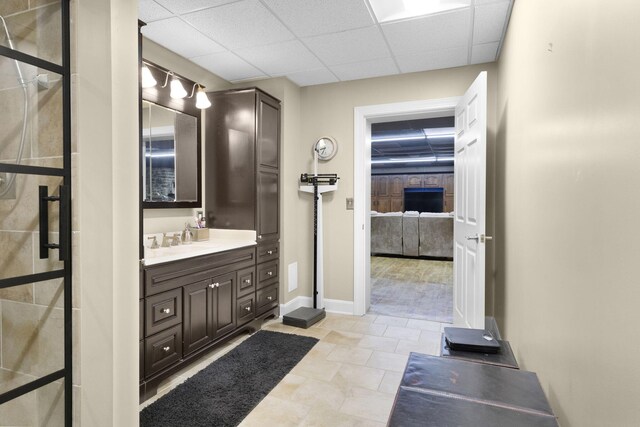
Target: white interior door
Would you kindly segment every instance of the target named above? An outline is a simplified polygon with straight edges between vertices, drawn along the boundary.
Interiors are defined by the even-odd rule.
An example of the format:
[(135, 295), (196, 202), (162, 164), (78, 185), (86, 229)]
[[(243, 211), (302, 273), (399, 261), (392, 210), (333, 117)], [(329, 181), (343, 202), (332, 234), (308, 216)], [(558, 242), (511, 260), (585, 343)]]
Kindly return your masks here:
[(454, 209), (455, 213), (454, 228), (455, 249), (454, 254), (454, 325), (463, 327), (484, 329), (485, 283), (485, 244), (487, 239), (485, 235), (486, 181), (486, 132), (487, 100), (487, 73), (482, 71), (457, 105), (455, 112), (455, 194)]

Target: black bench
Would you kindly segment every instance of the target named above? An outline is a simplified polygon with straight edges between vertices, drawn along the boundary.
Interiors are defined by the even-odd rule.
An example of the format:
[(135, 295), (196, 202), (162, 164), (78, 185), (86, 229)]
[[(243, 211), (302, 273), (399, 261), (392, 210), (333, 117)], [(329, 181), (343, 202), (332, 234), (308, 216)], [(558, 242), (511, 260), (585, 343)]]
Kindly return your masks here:
[(475, 427), (488, 426), (548, 427), (557, 427), (558, 424), (535, 373), (490, 364), (471, 362), (454, 358), (431, 356), (411, 352), (387, 425), (393, 427), (405, 427), (418, 426), (422, 427), (471, 426)]

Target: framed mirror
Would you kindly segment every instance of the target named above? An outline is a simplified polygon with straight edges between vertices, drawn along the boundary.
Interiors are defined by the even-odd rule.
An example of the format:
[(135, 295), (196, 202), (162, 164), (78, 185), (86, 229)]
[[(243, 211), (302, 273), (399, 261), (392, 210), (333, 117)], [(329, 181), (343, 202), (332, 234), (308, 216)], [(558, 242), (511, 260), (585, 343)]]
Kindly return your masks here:
[[(142, 90), (140, 126), (141, 130), (140, 152), (141, 164), (141, 204), (143, 209), (170, 208), (196, 208), (201, 207), (201, 115), (201, 111), (183, 100), (170, 98), (169, 91), (159, 86)], [(161, 82), (166, 78), (161, 68), (149, 67), (152, 73), (157, 73), (156, 80)], [(184, 79), (186, 86), (190, 83)]]

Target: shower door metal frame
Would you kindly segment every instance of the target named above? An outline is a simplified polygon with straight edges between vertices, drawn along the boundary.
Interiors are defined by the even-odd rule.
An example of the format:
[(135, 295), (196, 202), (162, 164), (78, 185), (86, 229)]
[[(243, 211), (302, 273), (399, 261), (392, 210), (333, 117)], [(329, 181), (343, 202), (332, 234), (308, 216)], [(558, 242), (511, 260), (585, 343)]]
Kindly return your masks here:
[(5, 173), (62, 177), (63, 181), (59, 200), (47, 196), (45, 202), (60, 201), (60, 245), (50, 244), (41, 241), (41, 248), (43, 243), (50, 249), (59, 249), (59, 259), (63, 261), (63, 269), (14, 277), (0, 280), (0, 289), (33, 283), (60, 278), (64, 278), (64, 368), (44, 376), (33, 381), (0, 394), (0, 405), (58, 380), (64, 379), (64, 398), (65, 426), (72, 427), (72, 399), (73, 393), (72, 370), (72, 299), (71, 210), (71, 89), (70, 0), (61, 0), (61, 24), (62, 66), (0, 45), (0, 56), (25, 63), (57, 74), (62, 77), (63, 92), (62, 96), (63, 146), (63, 169), (14, 164), (0, 163), (0, 173)]

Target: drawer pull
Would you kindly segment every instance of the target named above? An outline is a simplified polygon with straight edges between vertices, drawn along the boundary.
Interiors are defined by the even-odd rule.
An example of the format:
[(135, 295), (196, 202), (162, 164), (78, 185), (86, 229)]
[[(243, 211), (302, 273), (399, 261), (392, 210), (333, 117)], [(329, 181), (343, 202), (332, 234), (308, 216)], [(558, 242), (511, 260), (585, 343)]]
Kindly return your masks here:
[(249, 312), (251, 311), (251, 306), (247, 306), (246, 308), (245, 306), (245, 310)]
[(164, 352), (168, 352), (170, 351), (170, 347), (169, 346), (165, 346), (164, 348), (163, 346), (163, 350)]
[(160, 311), (165, 314), (168, 314), (172, 311), (168, 308), (165, 308)]
[(268, 250), (267, 253), (269, 255), (271, 255), (275, 252), (272, 250)]
[(267, 274), (267, 276), (273, 276), (273, 272), (272, 271), (268, 271)]
[(249, 279), (245, 279), (243, 282), (246, 284), (250, 284), (251, 282), (251, 280)]
[(269, 301), (272, 301), (273, 299), (273, 297), (271, 296), (267, 296), (267, 298), (265, 298)]

